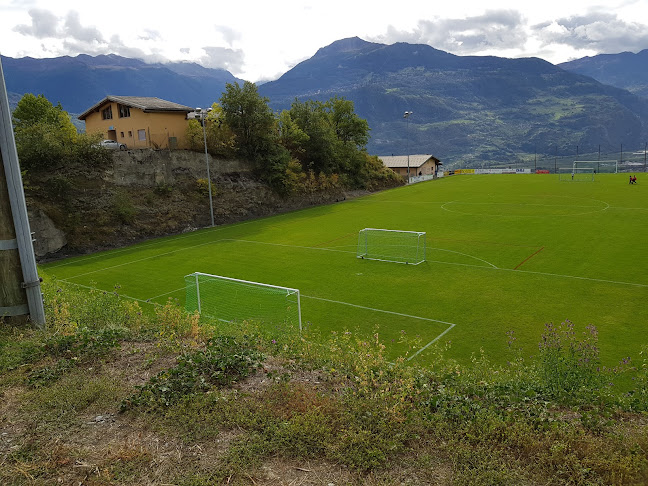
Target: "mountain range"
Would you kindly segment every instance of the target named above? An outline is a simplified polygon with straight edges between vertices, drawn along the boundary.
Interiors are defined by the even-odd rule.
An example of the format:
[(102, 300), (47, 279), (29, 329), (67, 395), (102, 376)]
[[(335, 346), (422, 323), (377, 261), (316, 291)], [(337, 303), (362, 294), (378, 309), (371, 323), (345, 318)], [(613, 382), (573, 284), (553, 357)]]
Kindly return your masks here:
[(617, 54), (603, 54), (579, 59), (559, 64), (558, 66), (566, 70), (591, 77), (603, 83), (622, 88), (644, 97), (648, 97), (648, 48), (637, 53), (625, 52)]
[(95, 57), (86, 55), (79, 55), (75, 57), (66, 56), (46, 59), (1, 57), (8, 92), (21, 95), (26, 93), (41, 94), (55, 104), (59, 101), (65, 110), (71, 113), (80, 113), (108, 95), (154, 96), (190, 106), (206, 106), (219, 98), (224, 90), (226, 83), (243, 82), (224, 69), (208, 69), (194, 63), (182, 63), (148, 64), (140, 60), (127, 58), (115, 55), (100, 55)]
[[(259, 86), (259, 93), (269, 98), (273, 110), (287, 109), (295, 99), (327, 100), (335, 95), (353, 100), (357, 114), (367, 120), (372, 131), (368, 151), (381, 155), (430, 152), (447, 163), (455, 162), (465, 166), (524, 161), (537, 154), (564, 155), (596, 151), (601, 146), (604, 153), (615, 154), (622, 145), (628, 150), (643, 148), (648, 135), (648, 98), (644, 97), (642, 69), (631, 69), (647, 51), (629, 56), (625, 53), (609, 57), (605, 63), (597, 56), (557, 66), (537, 58), (511, 59), (488, 56), (458, 56), (423, 45), (400, 43), (389, 45), (367, 42), (356, 37), (337, 41), (323, 48), (276, 80)], [(205, 106), (219, 99), (226, 83), (242, 82), (226, 71), (209, 69), (190, 63), (150, 64), (113, 55), (95, 57), (80, 55), (50, 59), (2, 58), (8, 90), (14, 93), (42, 93), (53, 103), (59, 102), (70, 113), (81, 112), (108, 94), (155, 96), (191, 106)], [(609, 73), (610, 69), (625, 72), (620, 78)], [(414, 112), (407, 120), (402, 118), (405, 111)]]

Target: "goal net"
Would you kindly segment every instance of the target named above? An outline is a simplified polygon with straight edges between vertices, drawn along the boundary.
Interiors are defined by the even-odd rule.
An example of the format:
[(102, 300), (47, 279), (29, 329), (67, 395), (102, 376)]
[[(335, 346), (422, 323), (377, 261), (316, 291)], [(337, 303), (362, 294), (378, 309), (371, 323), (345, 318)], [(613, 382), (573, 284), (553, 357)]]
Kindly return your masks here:
[(234, 321), (253, 320), (267, 323), (296, 325), (302, 330), (301, 315), (300, 294), (298, 289), (277, 286), (220, 276), (196, 272), (185, 277), (186, 298), (185, 307), (188, 312), (193, 312), (197, 311), (202, 315), (228, 322)]
[(425, 261), (425, 246), (426, 232), (420, 232), (368, 228), (360, 230), (359, 234), (357, 252), (357, 258), (361, 258), (384, 261), (412, 264), (419, 264)]
[(589, 182), (594, 181), (594, 167), (573, 167), (571, 168), (559, 168), (559, 181), (572, 181)]

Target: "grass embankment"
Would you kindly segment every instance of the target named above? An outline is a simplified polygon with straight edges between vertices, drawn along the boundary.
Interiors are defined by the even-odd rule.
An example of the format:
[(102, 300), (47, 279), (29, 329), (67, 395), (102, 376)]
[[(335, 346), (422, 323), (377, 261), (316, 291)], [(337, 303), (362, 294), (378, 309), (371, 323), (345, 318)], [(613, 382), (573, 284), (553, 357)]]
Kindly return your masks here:
[[(231, 484), (647, 484), (648, 480), (648, 368), (646, 363), (623, 363), (613, 370), (599, 366), (596, 328), (576, 329), (570, 322), (546, 326), (534, 358), (526, 358), (516, 346), (515, 333), (508, 335), (509, 364), (493, 365), (487, 355), (474, 356), (470, 365), (460, 365), (444, 356), (445, 349), (435, 348), (426, 367), (386, 359), (379, 329), (365, 336), (347, 330), (318, 336), (283, 331), (273, 335), (251, 323), (237, 326), (212, 325), (186, 313), (171, 303), (143, 313), (139, 305), (110, 292), (79, 292), (48, 280), (44, 286), (49, 327), (46, 333), (0, 327), (0, 483), (7, 485), (38, 484), (163, 484), (186, 485)], [(617, 380), (633, 383), (630, 393), (617, 391)]]

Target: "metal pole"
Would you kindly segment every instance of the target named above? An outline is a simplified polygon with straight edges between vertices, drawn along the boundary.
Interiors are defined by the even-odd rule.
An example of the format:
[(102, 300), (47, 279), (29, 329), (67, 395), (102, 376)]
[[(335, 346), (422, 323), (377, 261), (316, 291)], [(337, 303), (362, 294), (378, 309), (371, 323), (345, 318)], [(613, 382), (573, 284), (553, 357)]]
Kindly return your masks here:
[(407, 174), (408, 184), (410, 184), (410, 150), (409, 143), (410, 145), (409, 134), (409, 116), (414, 112), (408, 111), (407, 110), (404, 114), (404, 118), (406, 119), (406, 124), (407, 146)]
[(204, 146), (206, 165), (208, 185), (209, 200), (210, 212), (210, 219), (212, 228), (215, 225), (214, 222), (213, 204), (212, 197), (212, 189), (210, 173), (209, 155), (208, 155), (206, 135), (206, 115), (208, 114), (209, 110), (203, 113), (199, 107), (196, 110), (200, 116), (202, 124), (204, 139)]
[(13, 273), (12, 278), (19, 280), (12, 282), (1, 282), (3, 290), (12, 284), (20, 287), (26, 296), (27, 307), (25, 311), (16, 308), (16, 312), (11, 314), (5, 310), (4, 315), (28, 315), (38, 328), (45, 328), (45, 316), (43, 304), (43, 300), (37, 268), (22, 181), (15, 141), (2, 65), (0, 60), (0, 157), (2, 161), (4, 176), (1, 180), (6, 178), (6, 191), (10, 208), (6, 208), (11, 212), (16, 239), (0, 241), (0, 251), (10, 251), (17, 247), (22, 275)]
[(599, 143), (598, 149), (598, 153), (597, 168), (597, 172), (601, 173), (600, 172), (600, 145)]
[(620, 161), (621, 164), (623, 164), (623, 145), (621, 144)]
[(647, 157), (646, 156), (648, 148), (648, 142), (645, 143), (644, 154), (644, 172), (646, 172), (646, 161)]

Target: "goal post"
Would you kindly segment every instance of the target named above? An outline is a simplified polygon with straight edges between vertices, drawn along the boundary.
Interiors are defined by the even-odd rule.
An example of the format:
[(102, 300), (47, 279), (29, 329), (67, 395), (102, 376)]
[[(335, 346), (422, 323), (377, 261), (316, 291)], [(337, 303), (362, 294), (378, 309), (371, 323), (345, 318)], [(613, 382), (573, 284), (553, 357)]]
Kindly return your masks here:
[(416, 265), (425, 261), (426, 247), (426, 232), (408, 231), (369, 228), (363, 228), (359, 233), (357, 251), (357, 258), (412, 264)]
[(186, 294), (185, 307), (188, 312), (194, 312), (226, 322), (250, 320), (255, 320), (266, 323), (295, 325), (302, 331), (300, 294), (298, 289), (289, 288), (227, 277), (196, 272), (185, 276), (185, 286)]
[(571, 168), (559, 168), (558, 171), (560, 181), (569, 181), (590, 182), (594, 181), (595, 168), (591, 167), (573, 167)]

